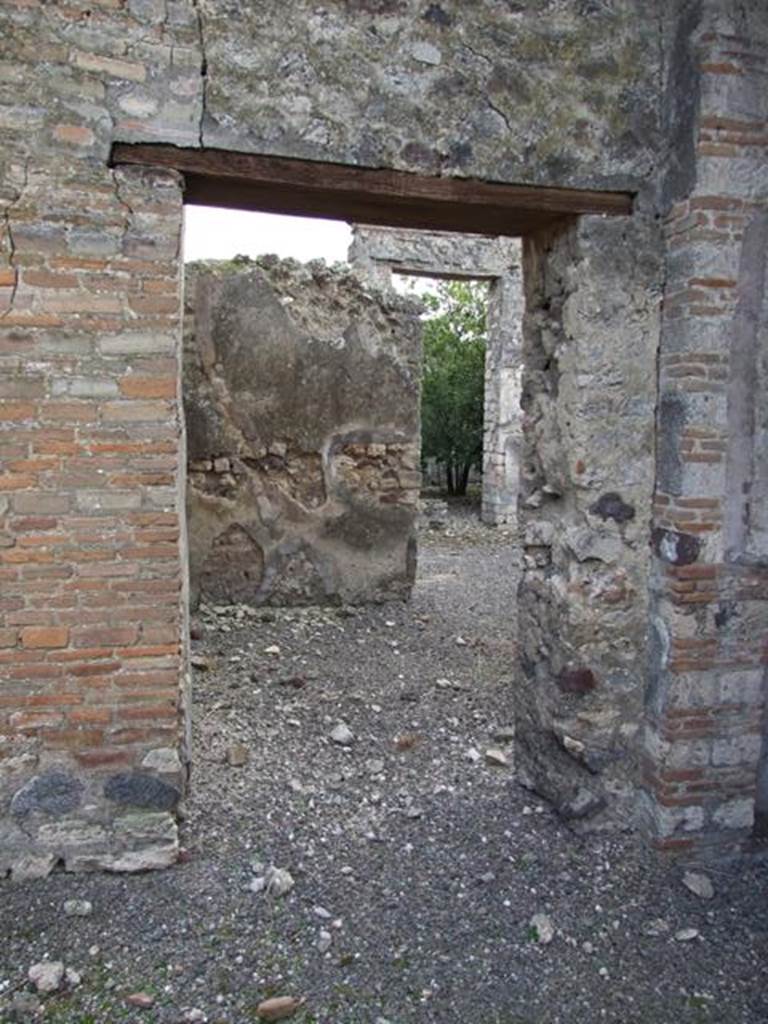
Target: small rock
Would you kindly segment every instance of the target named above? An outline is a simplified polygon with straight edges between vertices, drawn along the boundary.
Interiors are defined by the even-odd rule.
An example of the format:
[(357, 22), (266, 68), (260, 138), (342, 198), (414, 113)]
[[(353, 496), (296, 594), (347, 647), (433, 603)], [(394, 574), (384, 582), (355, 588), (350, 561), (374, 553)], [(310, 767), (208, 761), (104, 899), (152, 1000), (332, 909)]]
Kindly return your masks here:
[(191, 1010), (185, 1011), (182, 1018), (183, 1024), (205, 1024), (207, 1018), (204, 1012), (198, 1008), (192, 1008)]
[(67, 967), (65, 971), (65, 978), (67, 985), (71, 988), (77, 988), (82, 982), (82, 977), (81, 973), (71, 967)]
[(372, 775), (377, 775), (382, 773), (385, 769), (385, 762), (383, 759), (373, 758), (375, 759), (370, 759), (365, 762), (365, 767), (367, 772)]
[(250, 756), (250, 751), (244, 744), (236, 743), (227, 748), (226, 755), (227, 764), (231, 767), (243, 767), (248, 763)]
[(699, 933), (698, 929), (691, 927), (681, 929), (676, 932), (674, 937), (677, 942), (684, 942), (691, 941), (699, 937)]
[(64, 964), (59, 961), (42, 961), (31, 966), (28, 972), (28, 979), (35, 987), (38, 993), (49, 993), (57, 991), (60, 987), (64, 978), (65, 971)]
[(395, 749), (401, 752), (410, 750), (417, 746), (421, 741), (423, 737), (416, 733), (406, 732), (397, 735), (394, 740)]
[(503, 767), (508, 766), (508, 759), (505, 753), (498, 748), (490, 748), (485, 751), (485, 759), (487, 763), (494, 766)]
[(422, 816), (423, 812), (420, 808), (413, 806), (409, 806), (405, 811), (405, 816), (410, 819), (417, 819)]
[(332, 915), (327, 909), (323, 907), (318, 905), (313, 908), (313, 913), (318, 917), (322, 919), (327, 920), (331, 919)]
[(208, 671), (210, 668), (210, 661), (205, 655), (193, 654), (190, 658), (190, 665), (194, 668), (200, 671)]
[(92, 914), (93, 908), (91, 901), (79, 899), (66, 900), (63, 906), (64, 914), (69, 917), (85, 917)]
[(668, 933), (671, 929), (669, 922), (661, 918), (648, 920), (642, 927), (642, 932), (645, 936), (652, 937), (658, 937)]
[(155, 1000), (153, 996), (145, 992), (136, 992), (127, 996), (125, 1001), (131, 1005), (141, 1009), (150, 1009), (154, 1004)]
[(683, 884), (689, 891), (703, 899), (709, 900), (713, 898), (715, 894), (713, 883), (708, 876), (700, 872), (686, 871), (682, 880)]
[(263, 1020), (270, 1021), (274, 1021), (290, 1017), (298, 1010), (305, 1000), (290, 996), (283, 996), (270, 998), (261, 1002), (256, 1009), (257, 1016)]
[(338, 745), (343, 746), (350, 746), (354, 740), (354, 735), (350, 728), (344, 723), (338, 723), (330, 733), (331, 740)]
[(500, 743), (506, 743), (513, 742), (515, 738), (515, 730), (514, 726), (503, 726), (494, 728), (491, 734), (494, 741)]
[(467, 646), (467, 640), (465, 639), (461, 636), (457, 636), (455, 640), (455, 644), (458, 646)]
[(265, 648), (263, 653), (268, 655), (275, 656), (279, 656), (281, 652), (279, 645), (274, 644)]
[(470, 747), (466, 753), (466, 759), (472, 763), (476, 763), (480, 760), (481, 756), (479, 751), (475, 747)]
[(320, 929), (319, 936), (316, 945), (319, 952), (323, 954), (329, 950), (332, 944), (332, 936), (330, 932), (324, 929)]
[(266, 887), (266, 880), (262, 875), (251, 880), (249, 884), (249, 889), (251, 892), (258, 893), (262, 892)]
[(265, 873), (266, 890), (268, 894), (277, 897), (281, 897), (287, 894), (294, 886), (295, 882), (293, 876), (285, 869), (270, 866)]
[(540, 913), (533, 915), (530, 921), (530, 927), (535, 933), (536, 941), (541, 945), (548, 945), (553, 941), (555, 933), (554, 927), (552, 922), (548, 915)]

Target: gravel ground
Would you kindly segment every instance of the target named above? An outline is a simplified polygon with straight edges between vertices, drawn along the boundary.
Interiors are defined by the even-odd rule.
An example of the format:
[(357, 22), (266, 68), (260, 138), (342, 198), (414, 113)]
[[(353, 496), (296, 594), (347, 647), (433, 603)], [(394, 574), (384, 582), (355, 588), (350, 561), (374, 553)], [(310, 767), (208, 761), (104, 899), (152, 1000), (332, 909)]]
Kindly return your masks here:
[[(239, 1024), (257, 1019), (255, 1007), (267, 997), (290, 995), (307, 999), (293, 1019), (308, 1024), (404, 1024), (410, 1022), (493, 1024), (683, 1024), (759, 1024), (768, 1020), (768, 864), (712, 869), (715, 897), (706, 900), (684, 888), (681, 869), (658, 864), (631, 836), (575, 838), (552, 813), (513, 781), (515, 551), (509, 534), (481, 527), (466, 508), (459, 507), (446, 530), (424, 535), (413, 602), (360, 609), (201, 609), (195, 626), (194, 783), (185, 810), (183, 863), (171, 871), (134, 877), (55, 875), (43, 882), (0, 886), (0, 1021), (41, 1019), (32, 1012), (13, 1017), (30, 966), (41, 959), (61, 960), (82, 974), (81, 985), (44, 998), (42, 1020), (83, 1024), (201, 1021)], [(284, 896), (258, 889), (272, 865), (290, 872), (294, 885)], [(66, 917), (63, 902), (76, 897), (94, 904), (89, 917)], [(349, 746), (334, 742), (330, 734), (342, 722), (353, 733)], [(133, 993), (145, 993), (153, 1004), (144, 1010), (125, 1002)]]

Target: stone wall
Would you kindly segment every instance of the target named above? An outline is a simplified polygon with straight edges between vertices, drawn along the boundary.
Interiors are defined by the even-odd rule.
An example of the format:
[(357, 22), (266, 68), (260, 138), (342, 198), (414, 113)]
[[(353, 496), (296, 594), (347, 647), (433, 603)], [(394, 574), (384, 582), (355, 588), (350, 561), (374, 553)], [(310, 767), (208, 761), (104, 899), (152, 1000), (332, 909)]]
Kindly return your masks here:
[(276, 603), (354, 603), (408, 597), (415, 573), (415, 512), (420, 484), (419, 394), (421, 374), (421, 328), (418, 302), (368, 291), (348, 270), (327, 268), (321, 261), (307, 265), (267, 257), (251, 262), (187, 265), (184, 400), (188, 436), (189, 482), (187, 503), (191, 593), (217, 602)]
[(522, 667), (517, 713), (521, 763), (530, 782), (579, 828), (630, 825), (634, 819), (641, 734), (647, 636), (648, 542), (654, 479), (654, 424), (661, 265), (647, 254), (653, 249), (654, 224), (611, 222), (589, 216), (524, 242), (525, 311), (520, 525), (525, 549), (518, 612)]
[(494, 525), (515, 523), (517, 519), (519, 456), (521, 428), (520, 398), (522, 295), (520, 242), (516, 239), (466, 234), (358, 226), (354, 227), (354, 235), (349, 257), (351, 264), (380, 287), (389, 287), (393, 273), (438, 277), (486, 279), (490, 282), (485, 374), (482, 509), (483, 521)]

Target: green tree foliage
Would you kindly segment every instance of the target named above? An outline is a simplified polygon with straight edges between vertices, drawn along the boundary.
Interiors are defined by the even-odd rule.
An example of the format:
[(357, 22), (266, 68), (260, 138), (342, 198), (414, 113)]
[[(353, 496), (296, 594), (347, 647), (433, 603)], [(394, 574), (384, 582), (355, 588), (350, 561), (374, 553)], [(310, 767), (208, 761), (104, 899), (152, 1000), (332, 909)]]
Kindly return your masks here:
[(422, 454), (424, 458), (432, 457), (446, 469), (448, 493), (454, 495), (465, 494), (470, 471), (473, 465), (482, 465), (484, 374), (488, 288), (484, 282), (450, 281), (438, 283), (435, 292), (421, 296), (429, 312), (424, 322), (424, 372), (422, 398)]

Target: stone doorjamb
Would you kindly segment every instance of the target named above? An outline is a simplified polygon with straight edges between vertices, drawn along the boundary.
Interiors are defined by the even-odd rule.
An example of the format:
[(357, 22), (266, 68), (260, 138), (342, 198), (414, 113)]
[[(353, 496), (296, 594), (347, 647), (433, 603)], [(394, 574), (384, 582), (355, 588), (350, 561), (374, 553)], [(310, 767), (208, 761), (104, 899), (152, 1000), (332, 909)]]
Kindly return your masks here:
[(521, 330), (523, 310), (520, 241), (513, 238), (355, 225), (353, 241), (349, 253), (350, 263), (377, 287), (388, 288), (394, 273), (441, 278), (483, 279), (489, 281), (488, 336), (485, 370), (482, 516), (484, 522), (493, 525), (516, 524), (521, 422), (520, 415)]

